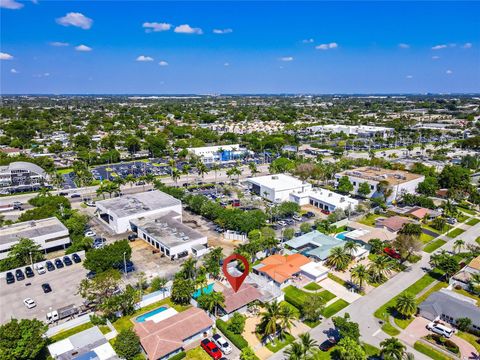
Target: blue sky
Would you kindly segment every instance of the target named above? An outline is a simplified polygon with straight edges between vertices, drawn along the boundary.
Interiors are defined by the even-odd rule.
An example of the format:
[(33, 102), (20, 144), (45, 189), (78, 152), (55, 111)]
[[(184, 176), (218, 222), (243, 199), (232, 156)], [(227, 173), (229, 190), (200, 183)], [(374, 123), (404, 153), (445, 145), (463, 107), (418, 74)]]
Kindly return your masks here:
[(480, 92), (480, 2), (359, 2), (242, 2), (84, 1), (36, 1), (0, 0), (1, 32), (1, 93), (153, 93), (162, 94), (185, 93), (418, 93)]

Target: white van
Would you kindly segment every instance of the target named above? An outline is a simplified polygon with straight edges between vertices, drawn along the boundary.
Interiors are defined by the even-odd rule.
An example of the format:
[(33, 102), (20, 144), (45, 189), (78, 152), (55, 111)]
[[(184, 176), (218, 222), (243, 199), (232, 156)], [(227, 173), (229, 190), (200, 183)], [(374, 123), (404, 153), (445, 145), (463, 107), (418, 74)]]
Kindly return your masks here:
[(36, 264), (35, 267), (39, 275), (44, 274), (46, 273), (46, 269), (45, 269), (44, 265), (40, 264)]
[(454, 333), (454, 330), (448, 327), (437, 323), (431, 322), (427, 325), (427, 329), (440, 335), (442, 335), (446, 337), (446, 338), (450, 338)]

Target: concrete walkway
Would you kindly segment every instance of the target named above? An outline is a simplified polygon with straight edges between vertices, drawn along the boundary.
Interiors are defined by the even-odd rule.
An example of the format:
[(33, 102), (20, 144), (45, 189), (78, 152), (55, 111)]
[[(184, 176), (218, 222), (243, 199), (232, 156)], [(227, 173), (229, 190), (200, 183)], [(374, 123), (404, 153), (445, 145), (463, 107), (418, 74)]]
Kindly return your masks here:
[(342, 285), (327, 277), (323, 280), (318, 283), (324, 289), (329, 291), (338, 297), (348, 302), (348, 303), (352, 303), (362, 297), (359, 293), (351, 292)]

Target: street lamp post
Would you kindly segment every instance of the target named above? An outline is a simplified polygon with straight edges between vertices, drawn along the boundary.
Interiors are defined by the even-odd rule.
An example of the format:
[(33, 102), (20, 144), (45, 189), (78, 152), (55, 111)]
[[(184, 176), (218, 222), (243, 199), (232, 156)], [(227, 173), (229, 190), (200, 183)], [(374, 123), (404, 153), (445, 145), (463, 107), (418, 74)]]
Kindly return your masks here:
[(30, 251), (29, 253), (32, 267), (33, 267), (33, 263), (32, 252)]
[(126, 252), (123, 253), (124, 260), (124, 264), (125, 276), (129, 275), (128, 274), (127, 272), (126, 259)]

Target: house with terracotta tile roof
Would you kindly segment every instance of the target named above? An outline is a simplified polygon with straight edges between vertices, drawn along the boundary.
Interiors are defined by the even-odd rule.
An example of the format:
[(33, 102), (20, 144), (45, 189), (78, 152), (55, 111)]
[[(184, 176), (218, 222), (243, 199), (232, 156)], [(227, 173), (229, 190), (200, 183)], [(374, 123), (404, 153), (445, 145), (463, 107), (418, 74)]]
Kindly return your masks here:
[(151, 320), (147, 320), (143, 322), (136, 322), (134, 326), (134, 330), (140, 339), (141, 345), (149, 360), (160, 360), (167, 359), (180, 352), (195, 346), (201, 340), (210, 333), (213, 325), (213, 321), (204, 310), (193, 307), (176, 314), (164, 320), (157, 322)]
[(416, 207), (406, 213), (410, 216), (419, 220), (423, 220), (427, 215), (428, 219), (432, 219), (437, 217), (441, 215), (442, 214), (438, 212), (433, 210), (421, 207)]
[(377, 228), (383, 228), (387, 229), (392, 232), (397, 233), (405, 224), (414, 221), (410, 219), (405, 217), (399, 216), (391, 216), (393, 217), (385, 218), (381, 218), (377, 219), (375, 224)]
[(225, 286), (222, 284), (217, 283), (217, 288), (214, 287), (214, 290), (220, 292), (224, 295), (224, 306), (219, 307), (218, 315), (221, 319), (225, 321), (229, 319), (235, 312), (245, 313), (249, 304), (255, 301), (262, 299), (262, 294), (258, 288), (257, 289), (258, 285), (244, 282), (236, 293), (230, 286)]
[(284, 287), (292, 283), (295, 278), (302, 276), (306, 276), (315, 281), (319, 281), (328, 275), (328, 270), (320, 264), (313, 261), (307, 257), (299, 253), (288, 255), (282, 255), (278, 254), (272, 255), (264, 259), (257, 265), (253, 267), (253, 272), (274, 282), (279, 287)]

